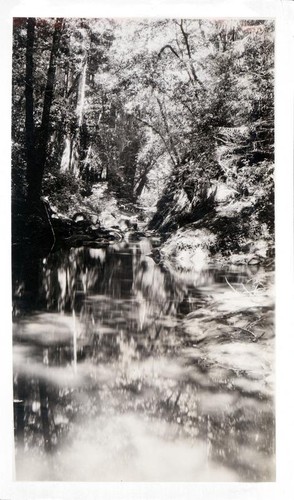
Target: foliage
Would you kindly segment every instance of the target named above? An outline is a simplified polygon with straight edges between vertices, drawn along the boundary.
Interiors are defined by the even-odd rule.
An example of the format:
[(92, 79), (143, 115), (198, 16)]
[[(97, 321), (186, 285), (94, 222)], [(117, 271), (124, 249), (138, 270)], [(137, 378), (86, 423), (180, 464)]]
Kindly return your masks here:
[[(157, 211), (150, 226), (167, 230), (193, 222), (216, 208), (214, 196), (221, 181), (234, 191), (236, 200), (251, 198), (257, 218), (273, 232), (273, 162), (274, 158), (273, 45), (273, 25), (272, 21), (256, 20), (134, 19), (67, 19), (63, 21), (55, 64), (56, 75), (50, 112), (43, 189), (53, 203), (70, 201), (70, 193), (83, 197), (89, 195), (95, 183), (106, 182), (116, 197), (132, 203), (140, 199), (151, 208), (158, 200)], [(13, 115), (12, 128), (13, 144), (12, 167), (13, 190), (18, 197), (26, 192), (25, 87), (27, 37), (27, 19), (16, 19), (14, 24), (13, 71)], [(36, 18), (32, 71), (36, 144), (41, 128), (48, 65), (52, 48), (55, 20)], [(177, 205), (179, 199), (186, 203)]]
[(52, 205), (56, 207), (57, 210), (68, 214), (69, 207), (82, 202), (82, 194), (86, 191), (86, 186), (84, 182), (74, 176), (72, 172), (58, 172), (53, 175), (49, 173), (44, 177), (44, 191), (43, 189), (44, 196), (49, 198)]

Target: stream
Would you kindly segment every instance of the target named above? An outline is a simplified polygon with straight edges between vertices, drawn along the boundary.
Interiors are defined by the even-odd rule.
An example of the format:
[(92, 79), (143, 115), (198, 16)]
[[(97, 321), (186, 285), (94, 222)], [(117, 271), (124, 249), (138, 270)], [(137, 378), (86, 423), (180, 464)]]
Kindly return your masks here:
[(154, 262), (152, 254), (153, 239), (143, 238), (139, 241), (115, 243), (107, 248), (74, 248), (59, 251), (43, 258), (21, 256), (14, 269), (14, 406), (16, 462), (16, 480), (28, 481), (275, 481), (274, 339), (273, 318), (273, 273), (256, 266), (210, 267), (191, 272)]

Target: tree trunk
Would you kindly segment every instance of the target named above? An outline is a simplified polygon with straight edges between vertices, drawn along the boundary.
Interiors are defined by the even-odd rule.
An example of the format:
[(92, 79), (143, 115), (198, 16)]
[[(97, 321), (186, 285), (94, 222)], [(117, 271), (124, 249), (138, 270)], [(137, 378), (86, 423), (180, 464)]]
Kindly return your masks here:
[(149, 169), (146, 169), (146, 170), (142, 175), (135, 188), (135, 197), (138, 198), (142, 193), (147, 181)]
[(28, 18), (27, 25), (26, 61), (25, 92), (25, 137), (26, 153), (27, 167), (28, 199), (32, 198), (34, 191), (33, 187), (34, 183), (36, 166), (35, 130), (34, 117), (34, 99), (33, 92), (34, 88), (33, 65), (33, 58), (35, 35), (35, 28), (36, 22), (35, 18)]
[(56, 61), (62, 29), (63, 19), (61, 18), (56, 19), (54, 31), (45, 91), (42, 118), (39, 136), (38, 148), (36, 149), (34, 129), (33, 108), (33, 59), (34, 35), (35, 19), (29, 17), (27, 27), (27, 45), (26, 68), (26, 77), (29, 78), (26, 84), (26, 123), (28, 170), (28, 203), (30, 207), (38, 204), (40, 200), (42, 186), (42, 182), (46, 160), (50, 126), (50, 112), (54, 91), (56, 67)]
[(48, 71), (47, 76), (47, 80), (44, 99), (42, 119), (40, 133), (38, 149), (39, 162), (39, 166), (37, 178), (37, 186), (38, 194), (41, 194), (42, 181), (43, 177), (46, 160), (48, 140), (49, 140), (50, 113), (54, 92), (56, 66), (56, 62), (59, 46), (62, 31), (63, 19), (61, 18), (57, 18), (55, 24), (52, 46)]
[(80, 77), (78, 90), (78, 94), (76, 110), (77, 120), (77, 125), (80, 129), (81, 125), (82, 127), (84, 109), (85, 93), (86, 80), (87, 68), (87, 59), (85, 59), (85, 60), (82, 71)]
[(189, 38), (189, 34), (184, 30), (184, 24), (182, 19), (179, 25), (181, 32), (183, 36), (185, 45), (187, 52), (190, 70), (191, 72), (193, 81), (199, 85), (200, 85), (203, 90), (206, 90), (203, 84), (196, 74), (195, 68), (193, 63), (191, 50), (188, 38)]

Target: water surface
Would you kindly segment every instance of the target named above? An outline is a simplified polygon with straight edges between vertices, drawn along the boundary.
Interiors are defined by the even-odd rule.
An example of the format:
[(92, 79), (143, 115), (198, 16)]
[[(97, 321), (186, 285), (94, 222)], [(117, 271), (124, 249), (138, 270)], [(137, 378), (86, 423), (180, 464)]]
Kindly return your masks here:
[(270, 273), (256, 267), (208, 268), (193, 273), (166, 266), (153, 260), (151, 241), (143, 238), (140, 242), (115, 244), (106, 249), (82, 248), (59, 251), (43, 259), (22, 257), (14, 272), (14, 392), (17, 480), (114, 481), (269, 481), (274, 480), (273, 313)]

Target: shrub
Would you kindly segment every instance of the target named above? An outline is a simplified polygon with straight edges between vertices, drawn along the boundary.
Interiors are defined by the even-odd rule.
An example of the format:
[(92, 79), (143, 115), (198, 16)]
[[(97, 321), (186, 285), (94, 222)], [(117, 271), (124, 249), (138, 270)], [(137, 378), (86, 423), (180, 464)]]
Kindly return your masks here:
[(71, 172), (59, 172), (55, 174), (48, 173), (44, 178), (43, 185), (43, 194), (48, 197), (50, 203), (56, 207), (60, 212), (70, 212), (71, 208), (82, 201), (82, 196), (89, 195), (92, 191), (87, 190), (87, 186), (84, 181), (78, 178)]

